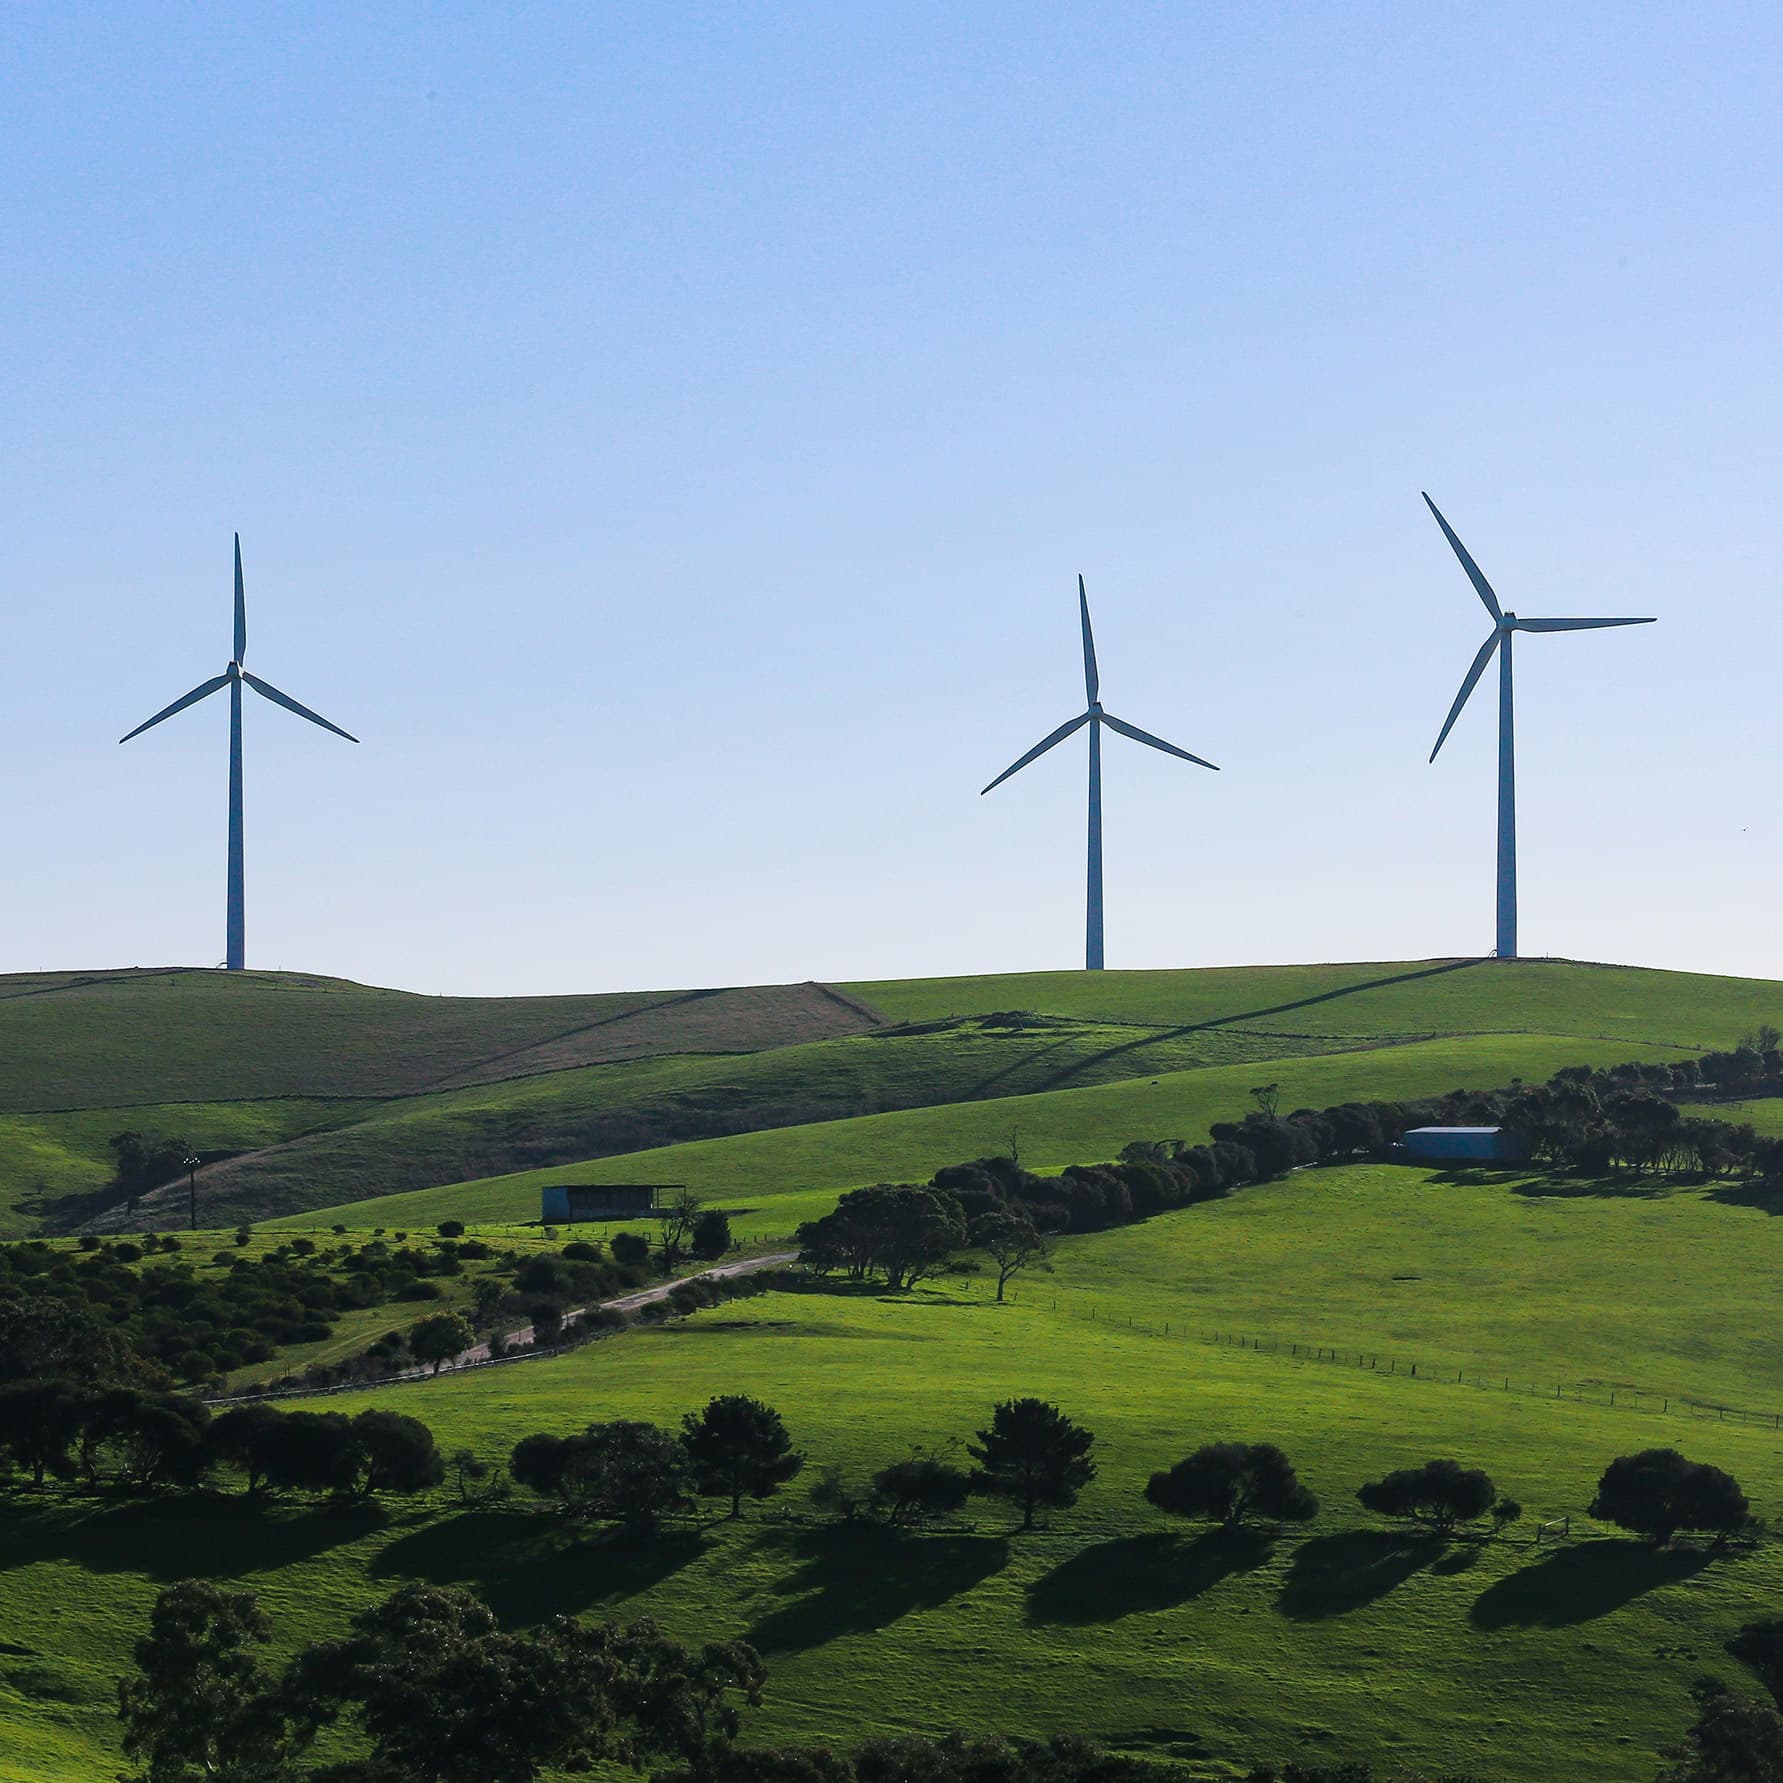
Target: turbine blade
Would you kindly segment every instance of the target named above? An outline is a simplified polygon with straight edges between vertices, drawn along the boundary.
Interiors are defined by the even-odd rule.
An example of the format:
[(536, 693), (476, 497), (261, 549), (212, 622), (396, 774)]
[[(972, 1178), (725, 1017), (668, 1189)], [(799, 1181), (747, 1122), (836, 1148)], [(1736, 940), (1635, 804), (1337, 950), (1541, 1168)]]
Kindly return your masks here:
[(1502, 609), (1491, 587), (1440, 511), (1425, 492), (1423, 497), (1483, 602), (1495, 620), (1502, 616)]
[(235, 536), (234, 628), (234, 659), (239, 665), (245, 656), (246, 641), (245, 596), (239, 536), (239, 532)]
[(1515, 629), (1536, 632), (1554, 632), (1622, 626), (1657, 622), (1651, 618), (1578, 618), (1526, 619), (1518, 618), (1515, 622)]
[(1027, 752), (981, 791), (981, 797), (1090, 721), (1091, 714), (1086, 712), (1065, 723)]
[(204, 682), (119, 739), (120, 743), (128, 741), (185, 708), (205, 698), (228, 684), (228, 674), (222, 674)]
[(358, 739), (261, 679), (242, 670), (242, 679), (262, 696), (325, 729), (347, 740), (357, 742)]
[(1104, 713), (1101, 720), (1110, 728), (1131, 739), (1187, 761), (1215, 771), (1219, 771), (1216, 765), (1108, 714)]
[(1495, 629), (1477, 654), (1462, 684), (1429, 758), (1433, 762), (1472, 691), (1502, 639), (1503, 634)]
[(1086, 703), (1092, 706), (1096, 703), (1099, 689), (1099, 678), (1086, 592), (1083, 577), (1079, 575), (1080, 608), (1086, 689)]

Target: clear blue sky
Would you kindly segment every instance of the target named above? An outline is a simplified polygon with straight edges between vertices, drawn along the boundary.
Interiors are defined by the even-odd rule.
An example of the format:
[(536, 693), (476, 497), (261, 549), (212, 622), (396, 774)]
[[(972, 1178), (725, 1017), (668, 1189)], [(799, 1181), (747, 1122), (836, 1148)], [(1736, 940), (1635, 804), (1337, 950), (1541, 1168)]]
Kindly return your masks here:
[(231, 531), (244, 537), (253, 668), (363, 738), (356, 749), (258, 701), (247, 712), (249, 961), (431, 990), (498, 992), (1000, 970), (1081, 963), (1084, 754), (1080, 737), (982, 800), (977, 789), (1081, 703), (1074, 577), (1088, 578), (1109, 709), (1221, 764), (1217, 777), (1111, 738), (1107, 754), (1109, 964), (1134, 966), (1439, 955), (1491, 946), (1494, 705), (1483, 687), (1434, 768), (1424, 758), (1487, 621), (1418, 497), (1428, 487), (1513, 609), (1659, 614), (1658, 627), (1525, 640), (1519, 654), (1524, 951), (1778, 975), (1779, 479), (1783, 14), (1743, 6), (91, 6), (19, 3), (0, 11), (0, 280), (3, 810), (0, 969), (217, 961), (222, 949), (226, 707), (220, 697), (121, 749), (115, 739), (227, 660)]

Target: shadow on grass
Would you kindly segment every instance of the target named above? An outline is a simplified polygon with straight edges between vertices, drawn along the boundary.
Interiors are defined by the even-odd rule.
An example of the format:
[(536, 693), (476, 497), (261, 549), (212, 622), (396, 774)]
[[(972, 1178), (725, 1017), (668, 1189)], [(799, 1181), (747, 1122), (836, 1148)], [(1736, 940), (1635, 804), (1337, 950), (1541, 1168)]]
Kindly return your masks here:
[(933, 1608), (970, 1589), (1002, 1568), (1010, 1552), (1007, 1538), (978, 1536), (902, 1536), (874, 1526), (847, 1525), (788, 1533), (775, 1531), (763, 1533), (757, 1545), (764, 1554), (778, 1554), (786, 1569), (774, 1591), (794, 1600), (762, 1617), (744, 1638), (765, 1652), (799, 1651), (821, 1646), (844, 1635), (875, 1631), (914, 1611)]
[(638, 1538), (616, 1528), (586, 1529), (569, 1526), (547, 1514), (470, 1508), (433, 1521), (386, 1545), (368, 1568), (370, 1577), (469, 1587), (482, 1597), (506, 1624), (525, 1625), (630, 1597), (651, 1589), (696, 1557), (705, 1545), (698, 1531), (668, 1530), (652, 1539)]
[(1164, 1030), (1155, 1031), (1075, 1061), (1032, 1085), (1032, 1090), (1048, 1090), (1063, 1087), (1073, 1079), (1160, 1042), (1313, 1007), (1380, 989), (1481, 967), (1492, 963), (1483, 958), (1465, 958), (1445, 961), (1372, 980), (1362, 981), (1273, 1005), (1210, 1018)]
[(1442, 1555), (1445, 1544), (1436, 1537), (1380, 1531), (1351, 1531), (1309, 1539), (1296, 1550), (1277, 1604), (1283, 1615), (1294, 1620), (1321, 1620), (1350, 1613), (1382, 1598)]
[(391, 1517), (382, 1507), (367, 1504), (305, 1506), (253, 1502), (242, 1498), (204, 1495), (104, 1504), (76, 1501), (32, 1503), (15, 1498), (0, 1511), (0, 1572), (46, 1560), (70, 1560), (84, 1570), (101, 1573), (136, 1573), (160, 1581), (199, 1577), (239, 1577), (298, 1564), (387, 1525)]
[(1516, 1180), (1510, 1184), (1513, 1193), (1526, 1198), (1661, 1199), (1670, 1197), (1683, 1189), (1701, 1186), (1701, 1178), (1672, 1175), (1649, 1175), (1581, 1176), (1550, 1174)]
[(1692, 1577), (1710, 1562), (1708, 1553), (1686, 1550), (1657, 1551), (1634, 1541), (1602, 1539), (1566, 1548), (1495, 1582), (1482, 1593), (1469, 1612), (1474, 1626), (1490, 1630), (1511, 1627), (1569, 1627), (1610, 1614), (1648, 1591)]
[(1225, 1578), (1254, 1570), (1269, 1557), (1272, 1542), (1258, 1529), (1210, 1529), (1190, 1542), (1165, 1532), (1110, 1540), (1082, 1550), (1028, 1586), (1028, 1621), (1079, 1626), (1110, 1622), (1132, 1614), (1166, 1610), (1203, 1594)]
[(1776, 1183), (1755, 1182), (1722, 1185), (1707, 1193), (1706, 1199), (1722, 1205), (1757, 1209), (1771, 1215), (1783, 1214), (1783, 1186)]

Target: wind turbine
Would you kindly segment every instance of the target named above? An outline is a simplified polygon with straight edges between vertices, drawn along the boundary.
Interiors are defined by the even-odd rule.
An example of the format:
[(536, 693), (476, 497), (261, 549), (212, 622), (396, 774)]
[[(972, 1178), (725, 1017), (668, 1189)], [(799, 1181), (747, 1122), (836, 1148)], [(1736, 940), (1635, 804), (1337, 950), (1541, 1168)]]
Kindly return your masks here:
[(228, 870), (225, 967), (232, 972), (244, 970), (245, 926), (243, 808), (242, 689), (244, 683), (270, 701), (347, 740), (357, 742), (356, 738), (242, 667), (246, 646), (245, 600), (239, 534), (235, 534), (233, 654), (224, 672), (199, 685), (120, 739), (123, 744), (226, 686), (230, 691)]
[(1087, 709), (1042, 740), (982, 790), (981, 797), (1082, 727), (1089, 725), (1088, 846), (1086, 937), (1086, 970), (1102, 970), (1104, 958), (1101, 780), (1101, 731), (1103, 726), (1162, 752), (1217, 772), (1216, 766), (1107, 713), (1099, 701), (1099, 679), (1084, 580), (1078, 576)]
[(1494, 628), (1469, 669), (1429, 758), (1432, 763), (1495, 651), (1500, 653), (1496, 946), (1497, 958), (1517, 958), (1517, 910), (1512, 636), (1516, 632), (1558, 632), (1654, 623), (1653, 618), (1523, 618), (1502, 609), (1495, 593), (1451, 527), (1426, 492), (1425, 501), (1494, 622)]

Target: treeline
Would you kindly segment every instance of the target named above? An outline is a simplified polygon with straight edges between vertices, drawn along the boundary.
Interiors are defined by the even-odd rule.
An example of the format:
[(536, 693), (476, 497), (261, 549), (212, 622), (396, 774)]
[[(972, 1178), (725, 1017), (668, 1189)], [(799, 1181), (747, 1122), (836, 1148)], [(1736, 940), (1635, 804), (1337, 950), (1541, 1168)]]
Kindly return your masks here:
[(1422, 1126), (1495, 1125), (1521, 1138), (1537, 1163), (1586, 1173), (1679, 1171), (1783, 1181), (1783, 1139), (1763, 1138), (1749, 1127), (1692, 1115), (1674, 1099), (1709, 1083), (1739, 1086), (1773, 1082), (1783, 1095), (1783, 1052), (1747, 1047), (1676, 1063), (1564, 1068), (1544, 1084), (1454, 1090), (1441, 1096), (1393, 1101), (1357, 1101), (1278, 1114), (1273, 1085), (1253, 1091), (1259, 1105), (1239, 1119), (1212, 1123), (1205, 1144), (1176, 1139), (1130, 1142), (1113, 1162), (1069, 1165), (1054, 1176), (1031, 1173), (1010, 1156), (986, 1157), (942, 1168), (925, 1184), (881, 1184), (845, 1193), (831, 1213), (799, 1226), (800, 1262), (817, 1273), (864, 1281), (877, 1274), (893, 1289), (907, 1288), (942, 1270), (967, 1246), (988, 1253), (997, 1269), (999, 1297), (1009, 1276), (1046, 1256), (1049, 1235), (1092, 1232), (1229, 1195), (1251, 1184), (1313, 1165), (1390, 1157), (1404, 1132)]
[[(483, 1602), (464, 1590), (412, 1584), (352, 1618), (347, 1636), (310, 1643), (276, 1672), (262, 1663), (276, 1630), (255, 1596), (198, 1580), (163, 1588), (118, 1693), (125, 1754), (139, 1766), (128, 1783), (180, 1778), (283, 1779), (288, 1783), (530, 1783), (544, 1775), (582, 1774), (601, 1766), (651, 1767), (651, 1783), (1167, 1783), (1181, 1774), (1175, 1766), (1103, 1752), (1082, 1739), (909, 1734), (871, 1739), (853, 1751), (737, 1744), (743, 1709), (762, 1703), (767, 1674), (758, 1651), (742, 1640), (683, 1645), (648, 1620), (621, 1625), (560, 1616), (531, 1629), (504, 1630)], [(1253, 1767), (1246, 1783), (1375, 1783), (1370, 1765)], [(317, 1765), (311, 1749), (328, 1730), (355, 1755)], [(1395, 1783), (1483, 1783), (1477, 1778), (1428, 1776), (1395, 1764)]]
[[(445, 1302), (449, 1285), (474, 1264), (486, 1266), (473, 1281), (464, 1316), (478, 1333), (521, 1318), (550, 1333), (562, 1326), (565, 1308), (625, 1293), (649, 1279), (641, 1258), (628, 1262), (586, 1242), (571, 1242), (558, 1254), (502, 1253), (447, 1221), (453, 1233), (411, 1242), (408, 1232), (386, 1235), (329, 1244), (299, 1235), (255, 1257), (247, 1254), (251, 1232), (239, 1228), (232, 1245), (195, 1262), (189, 1242), (169, 1234), (105, 1241), (88, 1233), (73, 1251), (36, 1239), (0, 1245), (0, 1328), (9, 1322), (8, 1303), (50, 1303), (100, 1322), (145, 1365), (145, 1378), (163, 1384), (207, 1385), (244, 1366), (271, 1361), (283, 1349), (330, 1340), (343, 1313), (382, 1306), (423, 1307)], [(308, 1383), (319, 1386), (350, 1378), (373, 1378), (413, 1363), (404, 1334), (395, 1330), (371, 1344), (361, 1357), (314, 1372)]]

